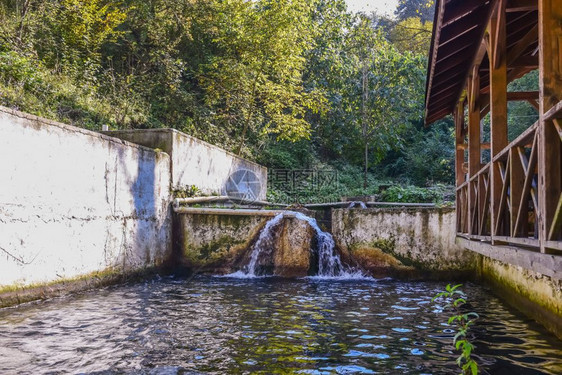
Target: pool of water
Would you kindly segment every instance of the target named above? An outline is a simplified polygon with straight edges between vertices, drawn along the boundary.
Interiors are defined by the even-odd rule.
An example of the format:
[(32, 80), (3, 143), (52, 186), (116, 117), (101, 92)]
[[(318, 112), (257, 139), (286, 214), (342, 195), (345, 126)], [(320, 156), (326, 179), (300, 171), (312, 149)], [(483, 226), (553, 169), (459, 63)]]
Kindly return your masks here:
[[(0, 310), (0, 374), (70, 373), (129, 374), (253, 373), (352, 374), (453, 374), (459, 372), (454, 361), (457, 355), (451, 344), (454, 331), (445, 324), (446, 317), (431, 299), (446, 284), (429, 282), (284, 280), (270, 278), (245, 280), (207, 277), (193, 279), (158, 278), (141, 283), (112, 287), (78, 296)], [(562, 374), (562, 343), (535, 323), (509, 309), (488, 291), (477, 285), (464, 285), (471, 304), (470, 308), (481, 316), (474, 329), (477, 360), (488, 374)]]

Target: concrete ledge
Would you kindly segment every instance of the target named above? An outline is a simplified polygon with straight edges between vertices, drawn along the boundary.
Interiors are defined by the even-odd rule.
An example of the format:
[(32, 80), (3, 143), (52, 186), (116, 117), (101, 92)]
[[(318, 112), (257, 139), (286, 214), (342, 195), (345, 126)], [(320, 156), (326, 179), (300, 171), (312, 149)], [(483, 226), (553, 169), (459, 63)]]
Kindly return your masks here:
[(272, 217), (276, 216), (281, 213), (285, 213), (285, 217), (295, 217), (296, 213), (292, 212), (280, 210), (264, 210), (242, 209), (226, 209), (204, 208), (178, 207), (174, 207), (174, 212), (178, 214), (190, 214), (221, 215), (247, 216), (251, 216)]
[(540, 253), (505, 245), (492, 245), (488, 243), (475, 241), (471, 241), (461, 237), (457, 237), (456, 241), (460, 246), (495, 260), (524, 268), (531, 271), (548, 276), (554, 279), (562, 280), (562, 256)]
[(71, 279), (66, 279), (48, 283), (35, 285), (16, 287), (0, 288), (0, 308), (12, 307), (20, 304), (44, 300), (77, 294), (113, 285), (129, 282), (144, 280), (149, 277), (162, 273), (168, 273), (169, 269), (162, 267), (148, 267), (148, 268), (125, 272), (116, 269), (94, 272)]

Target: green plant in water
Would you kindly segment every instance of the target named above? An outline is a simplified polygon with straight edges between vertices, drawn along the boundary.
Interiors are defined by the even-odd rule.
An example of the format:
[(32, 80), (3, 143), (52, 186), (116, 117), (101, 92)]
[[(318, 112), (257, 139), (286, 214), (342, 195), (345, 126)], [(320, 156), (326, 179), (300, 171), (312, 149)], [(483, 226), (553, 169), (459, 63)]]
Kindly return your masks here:
[(452, 310), (453, 315), (448, 318), (448, 325), (454, 324), (457, 328), (457, 332), (453, 339), (453, 343), (456, 349), (462, 351), (456, 361), (461, 370), (461, 375), (475, 375), (479, 373), (478, 363), (472, 358), (472, 354), (475, 347), (468, 337), (468, 333), (469, 329), (479, 317), (477, 313), (473, 312), (463, 312), (462, 306), (467, 303), (467, 299), (466, 295), (460, 288), (463, 284), (452, 285), (448, 284), (445, 291), (439, 293), (433, 297), (432, 302), (443, 297), (453, 302), (446, 304), (444, 310)]

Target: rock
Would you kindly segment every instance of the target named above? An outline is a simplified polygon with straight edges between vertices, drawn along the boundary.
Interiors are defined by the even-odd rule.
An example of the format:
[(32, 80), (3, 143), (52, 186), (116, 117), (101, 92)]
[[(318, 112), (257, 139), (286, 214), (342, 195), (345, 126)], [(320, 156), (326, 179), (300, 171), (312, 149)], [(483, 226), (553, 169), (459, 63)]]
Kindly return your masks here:
[(284, 219), (281, 233), (276, 244), (276, 250), (274, 253), (274, 275), (288, 278), (297, 277), (304, 277), (308, 275), (311, 267), (312, 251), (314, 244), (315, 233), (312, 227), (304, 221), (291, 218), (292, 219)]
[(351, 250), (351, 256), (356, 263), (360, 265), (360, 267), (367, 271), (373, 276), (378, 278), (381, 277), (393, 276), (397, 274), (397, 272), (403, 272), (410, 269), (412, 267), (406, 267), (397, 259), (391, 255), (383, 252), (382, 250), (375, 247), (371, 247), (366, 245), (364, 246), (359, 246)]

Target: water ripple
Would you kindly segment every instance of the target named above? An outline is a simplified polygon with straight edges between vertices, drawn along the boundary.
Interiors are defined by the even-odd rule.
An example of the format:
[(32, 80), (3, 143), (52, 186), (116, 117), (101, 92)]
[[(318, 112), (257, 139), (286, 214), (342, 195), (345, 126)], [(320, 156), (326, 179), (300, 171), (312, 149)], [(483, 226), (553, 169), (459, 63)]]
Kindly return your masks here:
[[(445, 285), (438, 283), (409, 283), (386, 280), (381, 282), (330, 282), (311, 280), (201, 278), (190, 281), (170, 278), (161, 278), (138, 284), (108, 288), (89, 294), (11, 309), (0, 310), (0, 374), (66, 373), (119, 374), (253, 373), (352, 374), (384, 373), (447, 374), (459, 372), (454, 361), (457, 355), (451, 343), (455, 330), (445, 324), (446, 318), (429, 301)], [(562, 344), (538, 325), (512, 311), (481, 287), (468, 284), (465, 288), (474, 309), (482, 316), (473, 330), (478, 360), (488, 373), (539, 374), (562, 374)]]

